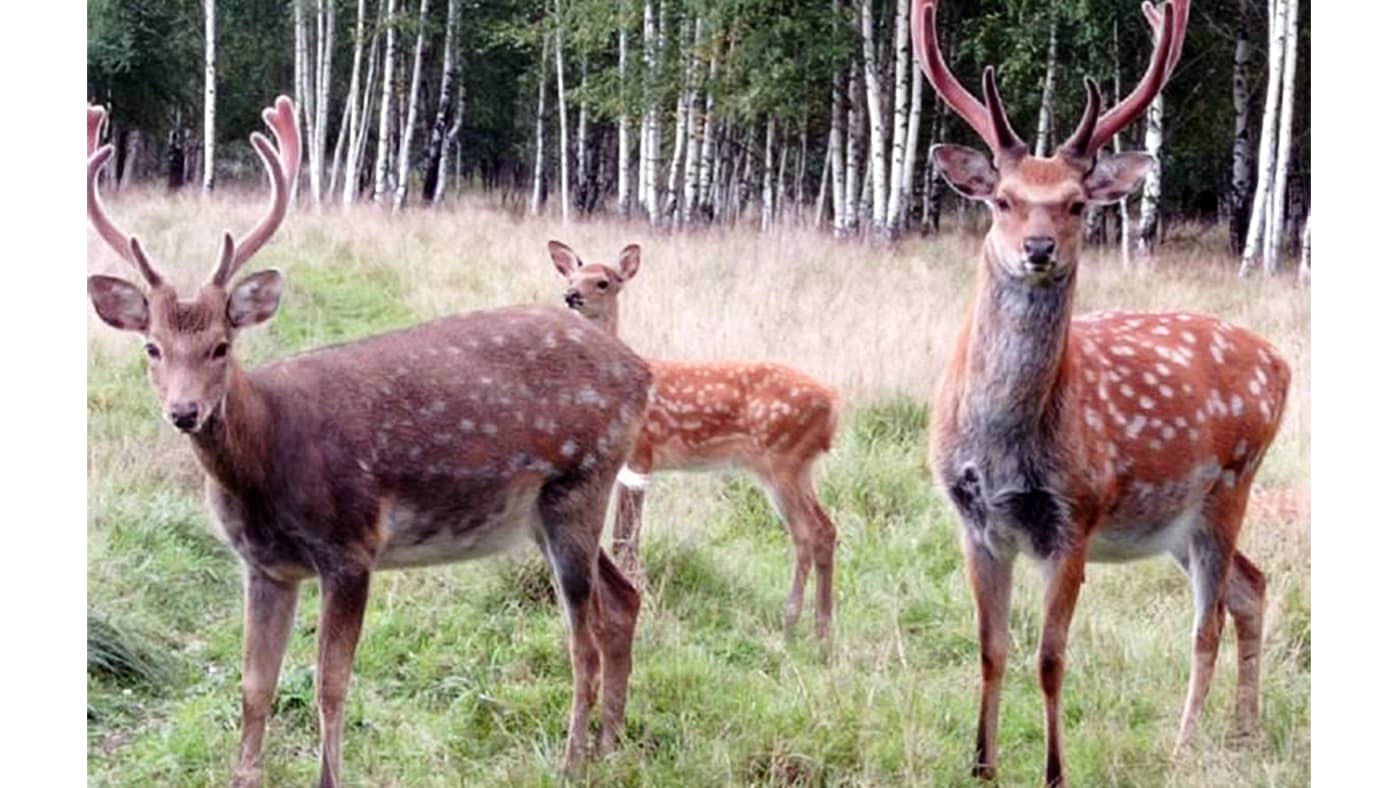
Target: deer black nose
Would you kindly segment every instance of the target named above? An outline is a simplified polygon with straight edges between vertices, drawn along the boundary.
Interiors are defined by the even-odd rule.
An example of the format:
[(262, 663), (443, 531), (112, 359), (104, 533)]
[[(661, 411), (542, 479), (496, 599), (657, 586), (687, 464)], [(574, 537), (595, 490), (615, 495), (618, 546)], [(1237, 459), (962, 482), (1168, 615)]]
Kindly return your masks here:
[(565, 293), (564, 300), (567, 306), (574, 309), (582, 307), (583, 301), (581, 294), (576, 290), (571, 289)]
[(198, 419), (198, 407), (197, 403), (178, 403), (171, 406), (169, 412), (169, 417), (174, 426), (183, 431), (190, 431), (196, 426)]
[(1024, 247), (1028, 261), (1037, 264), (1044, 264), (1053, 260), (1055, 248), (1055, 239), (1045, 236), (1028, 237), (1024, 243)]

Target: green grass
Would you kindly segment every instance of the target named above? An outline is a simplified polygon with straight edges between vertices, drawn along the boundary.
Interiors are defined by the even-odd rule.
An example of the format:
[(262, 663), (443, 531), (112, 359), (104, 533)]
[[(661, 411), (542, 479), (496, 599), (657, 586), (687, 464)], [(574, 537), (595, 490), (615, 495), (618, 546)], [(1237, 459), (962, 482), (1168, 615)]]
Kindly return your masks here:
[[(785, 634), (780, 620), (791, 572), (790, 542), (755, 484), (741, 474), (659, 475), (648, 496), (642, 555), (650, 579), (636, 642), (624, 748), (612, 758), (591, 765), (581, 781), (601, 785), (968, 785), (980, 669), (971, 602), (950, 513), (926, 471), (927, 392), (848, 402), (837, 444), (821, 467), (821, 496), (838, 524), (837, 618), (829, 647), (812, 641), (810, 600), (800, 630)], [(209, 785), (227, 782), (238, 741), (241, 598), (236, 561), (211, 534), (199, 474), (181, 439), (159, 423), (136, 343), (104, 337), (89, 344), (89, 569), (90, 637), (117, 668), (89, 661), (89, 780), (96, 785)], [(556, 785), (570, 697), (570, 673), (563, 627), (540, 558), (527, 551), (480, 562), (377, 575), (347, 710), (345, 775), (351, 785)], [(1269, 576), (1261, 736), (1240, 744), (1224, 744), (1235, 678), (1233, 635), (1227, 637), (1199, 739), (1184, 761), (1167, 760), (1189, 670), (1190, 595), (1184, 577), (1167, 560), (1091, 568), (1072, 631), (1064, 697), (1070, 777), (1079, 785), (1304, 785), (1310, 774), (1310, 612), (1306, 516), (1265, 505), (1248, 518), (1244, 544)], [(289, 270), (283, 309), (271, 324), (240, 339), (239, 352), (252, 361), (412, 323), (428, 301), (411, 278), (308, 231), (300, 242), (317, 253)], [(1003, 700), (1000, 742), (1004, 785), (1035, 785), (1042, 763), (1042, 707), (1034, 669), (1040, 594), (1035, 569), (1021, 562), (1012, 619), (1013, 653)], [(313, 688), (316, 588), (306, 584), (266, 742), (266, 785), (305, 785), (315, 780), (317, 730)], [(1271, 492), (1307, 488), (1305, 420), (1271, 454), (1260, 484)], [(440, 265), (432, 270), (461, 292), (503, 280)]]

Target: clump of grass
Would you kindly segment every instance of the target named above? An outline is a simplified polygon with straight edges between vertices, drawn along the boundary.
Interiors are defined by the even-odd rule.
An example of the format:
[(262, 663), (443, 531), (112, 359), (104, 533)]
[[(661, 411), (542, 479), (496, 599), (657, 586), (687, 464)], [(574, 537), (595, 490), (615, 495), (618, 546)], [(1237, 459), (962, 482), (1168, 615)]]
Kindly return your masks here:
[(122, 624), (90, 609), (87, 621), (87, 671), (90, 678), (111, 682), (124, 687), (139, 687), (150, 690), (158, 690), (164, 687), (173, 674), (172, 662), (165, 649), (152, 638), (131, 626)]

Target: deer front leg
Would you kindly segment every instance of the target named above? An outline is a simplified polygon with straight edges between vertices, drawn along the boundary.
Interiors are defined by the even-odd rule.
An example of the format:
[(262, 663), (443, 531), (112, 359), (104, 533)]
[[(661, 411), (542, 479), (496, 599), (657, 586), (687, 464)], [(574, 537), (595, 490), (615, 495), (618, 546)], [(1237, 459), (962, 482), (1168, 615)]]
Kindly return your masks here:
[(612, 751), (625, 728), (625, 709), (627, 686), (632, 668), (632, 650), (636, 624), (641, 605), (641, 596), (601, 549), (598, 553), (597, 590), (595, 598), (598, 602), (596, 634), (602, 657), (602, 697), (601, 722), (598, 738), (598, 752), (604, 756)]
[(232, 784), (236, 786), (256, 786), (260, 784), (262, 742), (275, 695), (278, 678), (294, 618), (298, 595), (298, 584), (274, 580), (255, 568), (244, 565), (245, 604), (242, 687), (242, 709), (240, 753)]
[(319, 784), (323, 788), (333, 788), (340, 785), (341, 749), (344, 718), (344, 707), (351, 675), (353, 659), (361, 630), (369, 592), (370, 572), (356, 569), (320, 576), (322, 600), (319, 628), (319, 647), (316, 686), (320, 720), (321, 767)]
[(1081, 547), (1071, 547), (1066, 554), (1050, 559), (1046, 569), (1046, 586), (1044, 604), (1044, 616), (1039, 654), (1039, 673), (1044, 702), (1046, 731), (1046, 759), (1045, 782), (1047, 786), (1066, 786), (1062, 746), (1061, 713), (1061, 693), (1064, 671), (1068, 632), (1083, 579), (1086, 556)]
[(971, 586), (975, 597), (981, 660), (981, 699), (972, 776), (985, 779), (995, 779), (997, 768), (997, 736), (1000, 694), (1009, 648), (1009, 620), (1012, 574), (1012, 559), (997, 557), (964, 534), (964, 552)]

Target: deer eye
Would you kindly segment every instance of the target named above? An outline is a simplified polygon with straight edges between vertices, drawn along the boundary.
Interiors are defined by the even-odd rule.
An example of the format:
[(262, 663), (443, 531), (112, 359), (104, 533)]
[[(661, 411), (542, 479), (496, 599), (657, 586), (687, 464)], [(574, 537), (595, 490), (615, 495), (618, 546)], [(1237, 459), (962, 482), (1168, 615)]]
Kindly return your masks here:
[(606, 281), (599, 281), (596, 286), (598, 290), (607, 290), (610, 284)]
[(1072, 216), (1080, 216), (1083, 214), (1085, 207), (1085, 203), (1082, 201), (1073, 201), (1069, 207), (1069, 211)]
[(211, 358), (217, 360), (225, 358), (227, 356), (229, 349), (229, 342), (220, 342), (211, 350)]
[(144, 350), (149, 359), (153, 361), (159, 361), (161, 358), (161, 352), (159, 348), (156, 344), (147, 342), (144, 347)]
[(997, 198), (995, 201), (995, 205), (997, 209), (1004, 212), (1011, 210), (1010, 202), (1004, 198)]

